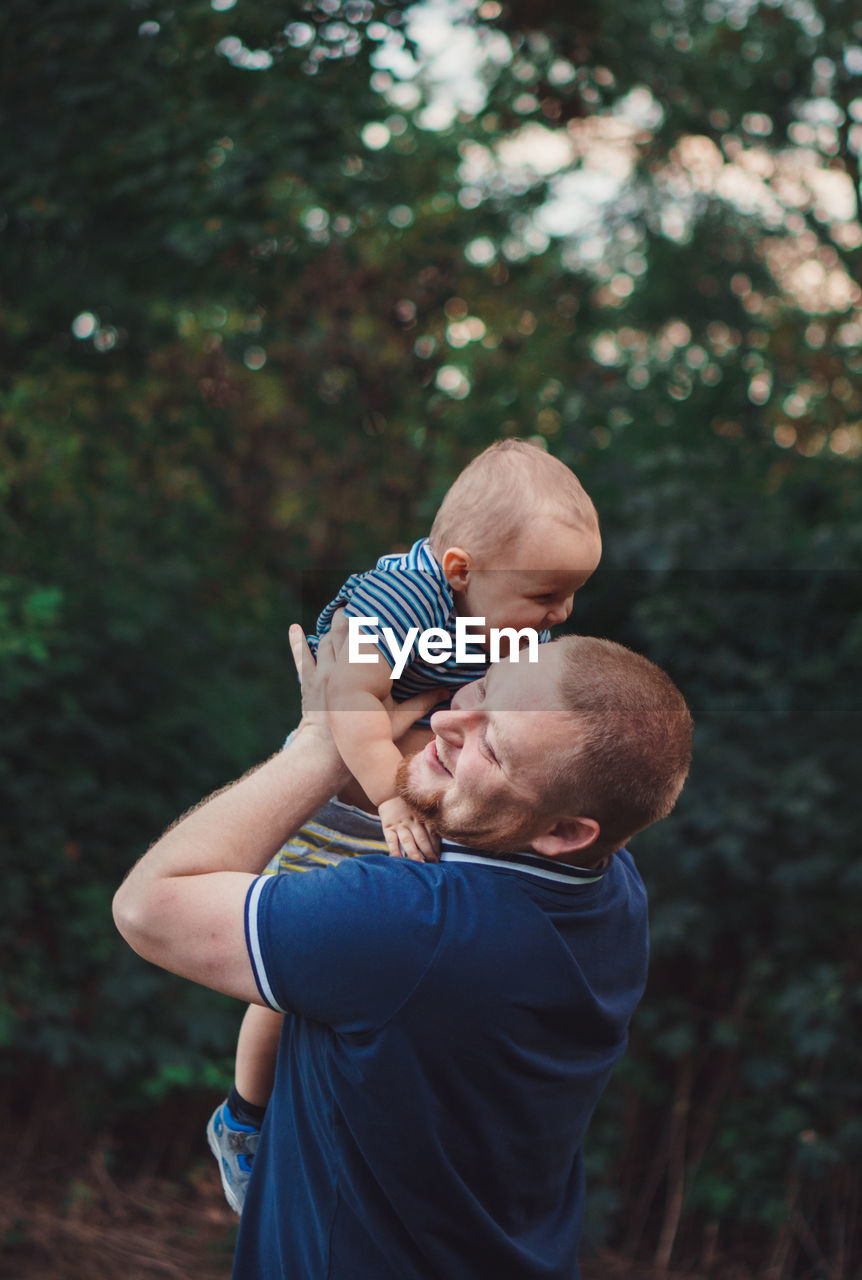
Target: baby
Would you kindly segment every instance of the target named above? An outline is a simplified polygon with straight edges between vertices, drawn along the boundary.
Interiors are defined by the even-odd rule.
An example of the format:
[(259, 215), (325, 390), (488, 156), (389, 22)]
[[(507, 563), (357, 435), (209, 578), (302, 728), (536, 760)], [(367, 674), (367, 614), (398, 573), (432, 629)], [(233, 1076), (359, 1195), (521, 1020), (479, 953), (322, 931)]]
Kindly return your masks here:
[[(487, 448), (461, 472), (443, 499), (428, 536), (404, 554), (383, 556), (373, 571), (351, 576), (321, 615), (311, 649), (330, 627), (335, 611), (343, 609), (349, 619), (377, 619), (377, 623), (351, 624), (363, 642), (356, 647), (363, 660), (345, 662), (334, 676), (329, 695), (331, 729), (340, 754), (356, 780), (356, 788), (329, 803), (286, 844), (267, 869), (277, 873), (308, 869), (365, 853), (387, 853), (422, 860), (437, 857), (439, 838), (396, 792), (396, 775), (404, 757), (425, 746), (432, 736), (427, 718), (394, 744), (384, 698), (403, 700), (429, 687), (450, 686), (452, 691), (484, 674), (496, 639), (502, 660), (523, 629), (533, 629), (541, 642), (551, 638), (547, 629), (568, 619), (575, 594), (595, 570), (602, 551), (596, 510), (577, 478), (562, 462), (527, 442), (506, 439)], [(248, 1008), (238, 1042), (235, 1087), (210, 1119), (206, 1133), (220, 1170), (227, 1200), (240, 1213), (257, 1139), (271, 1088), (282, 1017), (260, 1006)], [(478, 660), (459, 664), (455, 641), (459, 619), (468, 619)], [(436, 643), (410, 646), (418, 632)]]

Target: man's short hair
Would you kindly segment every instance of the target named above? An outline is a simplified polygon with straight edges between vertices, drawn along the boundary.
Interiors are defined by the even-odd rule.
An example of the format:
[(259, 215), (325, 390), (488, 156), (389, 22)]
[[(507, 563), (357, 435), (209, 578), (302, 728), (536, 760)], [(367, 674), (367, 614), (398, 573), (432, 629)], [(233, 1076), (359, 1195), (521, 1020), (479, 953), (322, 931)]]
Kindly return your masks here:
[(681, 791), (690, 766), (693, 722), (682, 694), (667, 674), (648, 659), (613, 641), (583, 636), (566, 636), (557, 641), (564, 653), (560, 688), (561, 708), (578, 720), (578, 743), (569, 757), (556, 768), (552, 782), (554, 803), (561, 806), (568, 816), (592, 817), (600, 824), (600, 834), (593, 851), (597, 859), (615, 851), (636, 833), (668, 815)]
[(496, 442), (474, 458), (456, 478), (443, 500), (434, 520), (430, 534), (431, 549), (438, 558), (451, 546), (462, 546), (474, 556), (503, 551), (515, 544), (523, 531), (525, 521), (539, 515), (548, 515), (587, 535), (599, 536), (599, 521), (594, 505), (576, 475), (561, 461), (538, 446), (519, 439), (507, 439)]

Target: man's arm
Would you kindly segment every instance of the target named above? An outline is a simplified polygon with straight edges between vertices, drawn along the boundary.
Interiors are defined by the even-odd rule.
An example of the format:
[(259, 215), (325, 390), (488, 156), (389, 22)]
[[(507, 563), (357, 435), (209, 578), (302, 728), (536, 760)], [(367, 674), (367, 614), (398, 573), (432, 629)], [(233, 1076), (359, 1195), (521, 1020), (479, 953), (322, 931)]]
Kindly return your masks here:
[[(347, 775), (331, 737), (322, 704), (326, 662), (332, 648), (321, 646), (321, 673), (316, 670), (300, 627), (290, 628), (292, 654), (303, 679), (303, 719), (293, 741), (264, 764), (199, 805), (169, 829), (133, 869), (114, 897), (113, 911), (117, 928), (132, 948), (147, 960), (189, 979), (250, 1002), (262, 1003), (245, 946), (244, 907), (249, 886), (283, 842), (335, 793)], [(396, 709), (400, 730), (427, 708), (428, 698), (420, 705), (404, 703)]]

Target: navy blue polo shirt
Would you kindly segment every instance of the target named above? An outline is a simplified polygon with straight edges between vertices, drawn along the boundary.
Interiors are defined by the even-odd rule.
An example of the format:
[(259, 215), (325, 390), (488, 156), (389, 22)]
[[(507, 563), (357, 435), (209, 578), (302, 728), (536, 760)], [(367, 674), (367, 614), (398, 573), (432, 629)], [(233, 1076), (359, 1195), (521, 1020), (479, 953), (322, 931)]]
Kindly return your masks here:
[(262, 998), (285, 1014), (275, 1085), (253, 1171), (236, 1250), (234, 1280), (473, 1280), (492, 1276), (534, 1280), (576, 1280), (584, 1197), (582, 1143), (592, 1111), (626, 1042), (627, 1024), (646, 984), (647, 916), (644, 888), (629, 853), (620, 850), (601, 872), (583, 871), (532, 855), (496, 857), (446, 844), (440, 864), (425, 864), (373, 855), (300, 875), (260, 877), (250, 888), (245, 911), (249, 951)]

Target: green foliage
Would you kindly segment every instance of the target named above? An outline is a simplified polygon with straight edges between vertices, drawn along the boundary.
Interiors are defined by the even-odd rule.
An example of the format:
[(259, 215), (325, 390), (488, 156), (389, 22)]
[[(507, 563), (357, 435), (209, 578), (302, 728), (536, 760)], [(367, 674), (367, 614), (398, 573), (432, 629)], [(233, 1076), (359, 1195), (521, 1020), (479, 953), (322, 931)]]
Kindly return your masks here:
[(422, 534), (457, 467), (501, 433), (540, 438), (581, 473), (603, 516), (604, 564), (577, 600), (573, 627), (626, 640), (665, 665), (687, 694), (697, 720), (695, 766), (676, 815), (634, 844), (653, 900), (653, 972), (628, 1052), (590, 1134), (591, 1239), (697, 1262), (711, 1239), (789, 1278), (798, 1247), (818, 1267), (859, 1250), (860, 1095), (852, 1049), (859, 1021), (858, 828), (862, 390), (859, 193), (861, 27), (850, 5), (619, 0), (612, 5), (489, 4), (470, 17), (487, 97), (437, 128), (425, 117), (434, 78), (400, 6), (366, 1), (235, 4), (51, 0), (39, 10), (8, 0), (0, 17), (1, 101), (8, 145), (0, 155), (3, 294), (0, 310), (0, 827), (8, 908), (1, 921), (3, 1069), (19, 1084), (62, 1070), (73, 1111), (112, 1113), (225, 1081), (237, 1011), (136, 961), (114, 935), (108, 904), (125, 870), (169, 819), (280, 742), (298, 709), (284, 631), (301, 606), (300, 586)]
[[(689, 697), (697, 721), (692, 775), (675, 816), (634, 843), (651, 892), (653, 963), (648, 997), (636, 1019), (635, 1051), (644, 1055), (649, 1077), (638, 1081), (644, 1122), (662, 1128), (688, 1068), (695, 1081), (683, 1098), (687, 1111), (687, 1193), (690, 1210), (725, 1223), (776, 1225), (788, 1217), (788, 1170), (816, 1197), (829, 1194), (853, 1161), (860, 1096), (856, 1075), (854, 1026), (859, 1017), (854, 936), (858, 905), (854, 846), (858, 807), (854, 791), (858, 672), (862, 663), (858, 624), (862, 598), (862, 575), (855, 572), (723, 572), (665, 574), (658, 589), (645, 591), (631, 618), (630, 640), (670, 668)], [(642, 1160), (643, 1134), (628, 1136), (628, 1156)]]

